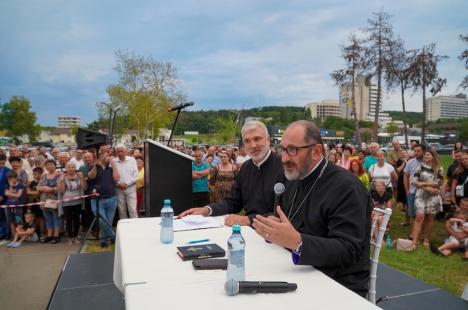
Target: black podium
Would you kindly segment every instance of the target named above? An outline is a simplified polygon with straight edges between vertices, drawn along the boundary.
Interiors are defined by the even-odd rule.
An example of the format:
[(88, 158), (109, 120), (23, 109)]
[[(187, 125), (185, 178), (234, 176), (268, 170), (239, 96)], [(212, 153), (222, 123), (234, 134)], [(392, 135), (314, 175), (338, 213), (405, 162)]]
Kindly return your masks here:
[(192, 164), (194, 158), (157, 142), (148, 139), (144, 141), (145, 167), (145, 177), (144, 200), (147, 217), (155, 217), (160, 216), (160, 211), (163, 205), (164, 198), (171, 200), (175, 215), (192, 207)]

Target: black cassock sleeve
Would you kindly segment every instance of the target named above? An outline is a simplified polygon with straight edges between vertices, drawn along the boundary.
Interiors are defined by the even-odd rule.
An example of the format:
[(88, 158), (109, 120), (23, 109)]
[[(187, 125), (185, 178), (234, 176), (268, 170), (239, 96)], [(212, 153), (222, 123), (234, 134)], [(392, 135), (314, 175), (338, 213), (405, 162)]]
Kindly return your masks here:
[[(336, 182), (322, 189), (320, 196), (326, 198), (319, 203), (321, 217), (326, 217), (327, 229), (326, 235), (322, 236), (313, 235), (305, 233), (301, 233), (303, 245), (301, 255), (298, 264), (303, 265), (311, 265), (315, 267), (327, 269), (342, 270), (356, 263), (361, 259), (363, 255), (368, 255), (365, 250), (369, 238), (368, 234), (370, 218), (370, 211), (371, 205), (370, 196), (355, 182), (350, 183), (346, 182)], [(315, 208), (319, 207), (309, 201), (309, 208)]]

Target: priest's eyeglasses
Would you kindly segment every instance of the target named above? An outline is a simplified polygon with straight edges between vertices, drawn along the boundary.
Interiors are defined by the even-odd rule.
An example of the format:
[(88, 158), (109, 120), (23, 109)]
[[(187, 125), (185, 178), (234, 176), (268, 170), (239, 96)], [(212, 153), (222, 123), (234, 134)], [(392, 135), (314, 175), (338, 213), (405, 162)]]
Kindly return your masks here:
[(296, 156), (301, 148), (302, 149), (313, 147), (319, 143), (315, 143), (313, 144), (302, 146), (291, 146), (285, 147), (279, 146), (282, 152), (286, 152), (289, 156)]

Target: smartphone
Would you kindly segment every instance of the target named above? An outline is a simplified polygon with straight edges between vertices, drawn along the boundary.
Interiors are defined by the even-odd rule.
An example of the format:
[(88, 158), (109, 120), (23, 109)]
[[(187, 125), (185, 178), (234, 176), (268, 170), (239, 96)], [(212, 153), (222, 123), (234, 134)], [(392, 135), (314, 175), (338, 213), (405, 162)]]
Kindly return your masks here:
[(219, 269), (221, 270), (225, 270), (227, 269), (228, 261), (227, 259), (195, 259), (191, 262), (196, 270), (215, 270)]

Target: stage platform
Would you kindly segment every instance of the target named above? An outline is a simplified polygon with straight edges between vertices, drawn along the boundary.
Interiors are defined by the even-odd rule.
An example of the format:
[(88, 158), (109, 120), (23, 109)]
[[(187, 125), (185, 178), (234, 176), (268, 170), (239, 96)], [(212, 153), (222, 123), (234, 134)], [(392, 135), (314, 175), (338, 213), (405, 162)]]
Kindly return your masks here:
[[(82, 254), (73, 254), (68, 257), (50, 300), (48, 309), (52, 310), (65, 309), (69, 310), (90, 309), (125, 309), (123, 296), (115, 287), (112, 279), (114, 256), (113, 251), (104, 253)], [(437, 310), (441, 309), (462, 310), (468, 309), (468, 302), (440, 289), (411, 277), (383, 264), (379, 264), (377, 284), (377, 290), (378, 306), (386, 310), (401, 310), (406, 309), (419, 310)]]

